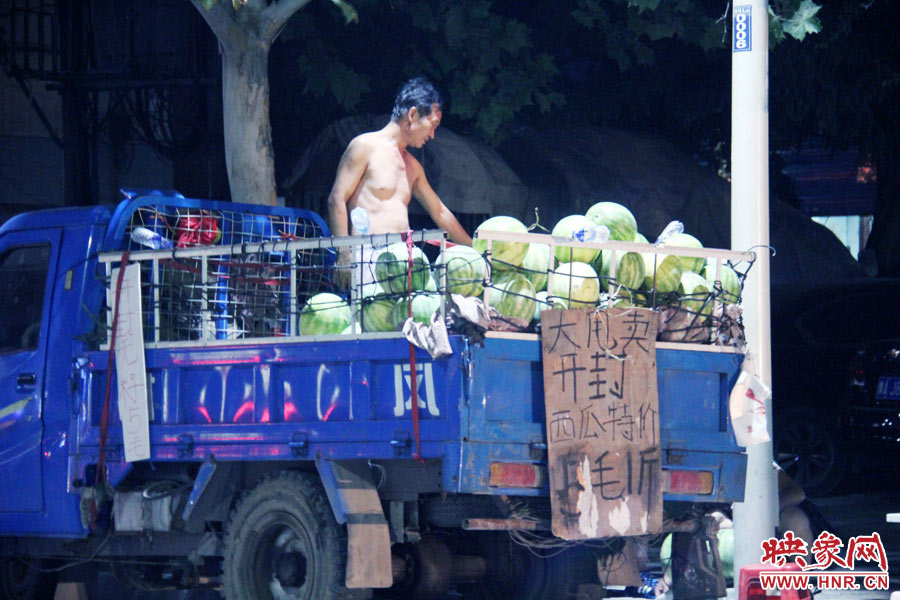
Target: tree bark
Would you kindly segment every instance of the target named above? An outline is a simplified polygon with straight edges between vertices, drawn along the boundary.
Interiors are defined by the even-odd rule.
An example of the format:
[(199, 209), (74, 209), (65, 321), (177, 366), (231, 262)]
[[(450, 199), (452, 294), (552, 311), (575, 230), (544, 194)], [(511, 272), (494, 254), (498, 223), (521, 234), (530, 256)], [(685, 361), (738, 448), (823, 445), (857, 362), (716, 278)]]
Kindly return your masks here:
[(311, 0), (279, 0), (270, 3), (263, 0), (249, 0), (242, 8), (234, 9), (230, 1), (220, 0), (205, 9), (200, 0), (191, 0), (217, 38), (222, 56), (223, 80), (223, 121), (226, 165), (232, 201), (239, 202), (273, 205), (277, 203), (269, 107), (268, 52), (287, 20)]
[(248, 35), (245, 46), (238, 51), (223, 49), (222, 57), (223, 75), (223, 115), (226, 165), (233, 201), (251, 203), (273, 205), (277, 203), (269, 109), (268, 44)]

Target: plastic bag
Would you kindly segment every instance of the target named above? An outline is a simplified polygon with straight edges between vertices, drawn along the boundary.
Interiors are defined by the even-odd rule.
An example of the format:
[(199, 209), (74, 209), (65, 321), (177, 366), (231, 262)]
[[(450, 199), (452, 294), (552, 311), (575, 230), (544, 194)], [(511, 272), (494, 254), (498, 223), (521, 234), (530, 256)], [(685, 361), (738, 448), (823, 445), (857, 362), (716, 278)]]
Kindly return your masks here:
[(768, 433), (766, 403), (771, 395), (771, 391), (752, 371), (752, 355), (748, 354), (744, 361), (741, 372), (733, 389), (730, 396), (730, 413), (737, 444), (744, 447), (769, 441), (770, 437)]

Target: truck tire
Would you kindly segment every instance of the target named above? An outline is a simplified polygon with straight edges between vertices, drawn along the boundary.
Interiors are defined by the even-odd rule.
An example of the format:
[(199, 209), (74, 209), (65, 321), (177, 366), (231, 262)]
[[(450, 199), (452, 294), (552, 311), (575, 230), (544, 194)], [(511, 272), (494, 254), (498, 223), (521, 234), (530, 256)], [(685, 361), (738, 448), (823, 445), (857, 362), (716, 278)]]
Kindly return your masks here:
[(13, 558), (0, 559), (0, 598), (12, 600), (43, 600), (53, 597), (57, 579), (56, 574), (51, 572), (42, 572), (34, 566)]
[(224, 566), (224, 596), (229, 600), (342, 600), (370, 598), (372, 590), (350, 590), (344, 585), (347, 556), (347, 537), (345, 527), (336, 522), (322, 486), (314, 474), (282, 471), (268, 476), (253, 488), (245, 493), (233, 511), (226, 532)]

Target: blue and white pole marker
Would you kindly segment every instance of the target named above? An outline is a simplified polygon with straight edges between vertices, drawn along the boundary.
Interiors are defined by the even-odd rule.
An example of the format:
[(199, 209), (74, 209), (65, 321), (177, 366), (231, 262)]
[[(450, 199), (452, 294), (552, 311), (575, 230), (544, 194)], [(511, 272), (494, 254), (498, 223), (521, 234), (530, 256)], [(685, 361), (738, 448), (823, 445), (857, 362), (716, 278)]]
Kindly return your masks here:
[(741, 6), (735, 6), (733, 12), (733, 52), (752, 51), (752, 5), (743, 5)]

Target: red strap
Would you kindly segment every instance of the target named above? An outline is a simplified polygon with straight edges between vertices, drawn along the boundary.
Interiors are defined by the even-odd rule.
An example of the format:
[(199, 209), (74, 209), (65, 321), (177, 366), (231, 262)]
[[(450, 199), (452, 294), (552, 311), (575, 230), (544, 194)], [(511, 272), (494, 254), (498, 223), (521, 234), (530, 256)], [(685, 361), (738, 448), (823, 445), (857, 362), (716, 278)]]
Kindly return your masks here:
[[(99, 445), (97, 466), (94, 485), (97, 486), (106, 480), (105, 463), (105, 450), (107, 438), (110, 404), (111, 384), (114, 362), (114, 354), (117, 330), (122, 283), (130, 255), (130, 250), (126, 249), (122, 253), (115, 291), (115, 304), (113, 310), (113, 316), (108, 362), (104, 400), (101, 416)], [(91, 504), (91, 529), (95, 528), (96, 524), (96, 494)]]
[[(417, 379), (415, 355), (415, 347), (411, 342), (409, 343), (410, 365), (411, 407), (415, 447), (413, 458), (417, 460), (421, 460), (421, 446), (419, 420), (419, 411), (417, 389)], [(412, 280), (413, 258), (413, 245), (412, 232), (411, 230), (406, 233), (406, 242), (408, 253), (408, 317), (412, 317)]]

